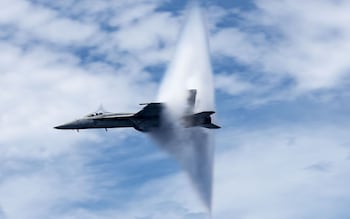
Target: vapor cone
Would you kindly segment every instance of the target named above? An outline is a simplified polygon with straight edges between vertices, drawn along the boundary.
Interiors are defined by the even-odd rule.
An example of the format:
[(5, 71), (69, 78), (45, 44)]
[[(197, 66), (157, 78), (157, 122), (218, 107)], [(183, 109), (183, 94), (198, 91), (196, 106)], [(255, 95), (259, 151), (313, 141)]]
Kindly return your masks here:
[(196, 101), (192, 111), (197, 112), (214, 110), (214, 93), (211, 66), (210, 63), (207, 33), (199, 6), (193, 6), (189, 11), (186, 23), (179, 38), (175, 54), (168, 68), (161, 84), (158, 96), (158, 101), (166, 104), (166, 111), (163, 117), (163, 123), (160, 128), (152, 132), (151, 134), (161, 147), (176, 158), (186, 172), (204, 204), (211, 212), (212, 188), (213, 166), (213, 144), (211, 131), (200, 127), (185, 128), (181, 123), (184, 113), (188, 112), (188, 106), (187, 102), (189, 89), (197, 89)]

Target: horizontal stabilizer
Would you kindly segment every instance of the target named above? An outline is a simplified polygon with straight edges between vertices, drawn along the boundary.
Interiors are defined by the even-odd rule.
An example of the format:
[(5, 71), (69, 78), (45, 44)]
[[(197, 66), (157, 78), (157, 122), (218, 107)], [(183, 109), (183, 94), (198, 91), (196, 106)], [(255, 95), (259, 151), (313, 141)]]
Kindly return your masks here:
[(214, 111), (205, 111), (201, 112), (193, 114), (194, 117), (204, 117), (209, 116), (215, 113)]
[(221, 128), (220, 126), (216, 125), (211, 122), (212, 120), (211, 115), (215, 113), (214, 111), (204, 111), (194, 114), (188, 115), (184, 117), (183, 116), (184, 122), (184, 126), (187, 127), (191, 127), (198, 126), (210, 129), (217, 129)]
[(210, 124), (202, 124), (201, 126), (205, 128), (212, 129), (217, 129), (221, 128), (221, 127), (212, 123), (208, 123)]

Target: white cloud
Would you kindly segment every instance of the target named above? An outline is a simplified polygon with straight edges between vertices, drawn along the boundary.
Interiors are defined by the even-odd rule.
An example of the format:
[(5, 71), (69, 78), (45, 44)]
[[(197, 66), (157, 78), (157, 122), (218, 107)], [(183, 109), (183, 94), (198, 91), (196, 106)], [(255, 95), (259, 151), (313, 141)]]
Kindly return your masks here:
[(239, 22), (239, 27), (230, 27), (219, 30), (213, 36), (213, 50), (217, 53), (232, 57), (240, 63), (248, 66), (255, 71), (259, 73), (261, 77), (265, 77), (263, 73), (269, 75), (280, 77), (289, 77), (296, 82), (295, 87), (295, 91), (303, 93), (311, 90), (326, 89), (344, 85), (344, 78), (348, 77), (350, 66), (348, 61), (349, 51), (350, 34), (347, 23), (350, 18), (348, 13), (350, 6), (347, 1), (325, 1), (305, 2), (301, 3), (297, 1), (286, 0), (277, 2), (266, 0), (256, 1), (257, 9), (247, 14), (240, 13), (243, 20)]
[(165, 218), (178, 219), (182, 218), (191, 219), (207, 219), (208, 215), (203, 211), (198, 198), (197, 198), (193, 192), (189, 182), (184, 174), (177, 174), (164, 178), (152, 180), (137, 189), (137, 194), (134, 198), (139, 204), (137, 204), (133, 201), (125, 201), (122, 209), (107, 209), (102, 211), (96, 212), (89, 209), (81, 209), (70, 212), (63, 218), (111, 218), (116, 216), (127, 219), (136, 218)]
[[(227, 56), (231, 56), (238, 59), (238, 61), (245, 63), (254, 62), (251, 64), (255, 64), (254, 61), (260, 60), (263, 51), (260, 51), (266, 47), (270, 46), (267, 41), (261, 40), (261, 37), (259, 37), (259, 34), (253, 36), (249, 36), (249, 34), (244, 32), (239, 29), (235, 27), (228, 27), (230, 28), (225, 28), (217, 32), (213, 37), (211, 43), (213, 50), (214, 54), (222, 54)], [(255, 47), (257, 43), (258, 47)]]
[(111, 36), (111, 40), (118, 50), (131, 52), (139, 60), (144, 64), (149, 65), (164, 63), (171, 58), (172, 51), (179, 29), (179, 20), (167, 12), (152, 12), (154, 13), (144, 15), (133, 22), (128, 23), (120, 27), (120, 30), (116, 32)]
[[(4, 218), (14, 219), (27, 218), (54, 218), (64, 209), (60, 209), (81, 201), (93, 200), (97, 197), (91, 194), (93, 183), (89, 182), (88, 176), (81, 167), (82, 161), (76, 158), (72, 158), (73, 155), (65, 154), (66, 159), (50, 157), (50, 161), (40, 161), (42, 162), (32, 161), (25, 162), (22, 160), (11, 161), (16, 164), (16, 168), (13, 164), (4, 166), (12, 171), (1, 180), (0, 189), (1, 198), (0, 203), (3, 209)], [(19, 166), (21, 164), (26, 167)]]
[(215, 87), (218, 89), (228, 93), (228, 94), (233, 95), (239, 95), (243, 93), (247, 92), (253, 89), (252, 83), (251, 85), (250, 83), (244, 81), (241, 79), (236, 75), (231, 74), (227, 74), (223, 73), (225, 74), (217, 74), (215, 77)]
[[(262, 130), (255, 130), (234, 132), (228, 131), (222, 135), (225, 139), (219, 140), (221, 148), (216, 160), (216, 176), (214, 208), (214, 216), (218, 218), (230, 218), (234, 217), (245, 218), (328, 218), (341, 214), (348, 215), (349, 212), (344, 211), (344, 206), (337, 203), (350, 199), (350, 191), (347, 185), (350, 179), (347, 173), (350, 163), (347, 157), (350, 151), (348, 137), (344, 127), (331, 127), (317, 128), (305, 124), (296, 126), (288, 127), (275, 127)], [(327, 163), (328, 168), (323, 171), (315, 170), (309, 166)], [(235, 139), (235, 146), (226, 142), (231, 139)], [(226, 144), (225, 148), (221, 147)]]
[(158, 45), (162, 39), (168, 39), (176, 35), (169, 31), (169, 30), (174, 32), (174, 29), (167, 30), (163, 28), (168, 25), (172, 25), (170, 22), (169, 15), (164, 13), (164, 14), (155, 15), (151, 15), (148, 17), (144, 18), (140, 21), (134, 23), (128, 26), (123, 28), (115, 34), (115, 38), (120, 48), (129, 51), (137, 50), (141, 50), (154, 47), (158, 47)]
[(92, 37), (99, 29), (93, 24), (86, 24), (79, 21), (63, 17), (58, 14), (54, 10), (36, 5), (30, 2), (21, 0), (11, 1), (4, 0), (1, 2), (4, 12), (0, 17), (0, 24), (5, 25), (12, 25), (25, 39), (21, 40), (32, 40), (32, 38), (42, 40), (46, 40), (53, 43), (65, 44), (82, 43)]
[(112, 26), (120, 27), (121, 26), (129, 25), (134, 22), (139, 22), (144, 19), (144, 18), (153, 14), (155, 9), (157, 8), (157, 6), (156, 2), (144, 2), (146, 3), (136, 4), (132, 4), (128, 5), (128, 10), (121, 10), (120, 13), (113, 15), (113, 17), (109, 20), (109, 24)]

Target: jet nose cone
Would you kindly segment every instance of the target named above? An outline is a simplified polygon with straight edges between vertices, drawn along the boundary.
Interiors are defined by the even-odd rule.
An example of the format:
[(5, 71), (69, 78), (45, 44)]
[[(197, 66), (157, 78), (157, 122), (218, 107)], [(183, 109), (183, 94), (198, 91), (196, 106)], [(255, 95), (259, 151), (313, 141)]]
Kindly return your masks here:
[(85, 119), (78, 119), (80, 120), (76, 120), (72, 122), (57, 126), (53, 127), (56, 129), (81, 129), (90, 128), (93, 122), (89, 120)]
[(56, 126), (53, 128), (58, 129), (75, 129), (79, 128), (79, 121), (77, 121), (79, 120), (75, 121), (63, 124), (63, 125)]
[(56, 129), (65, 129), (65, 125), (60, 125), (58, 126), (53, 127)]
[(67, 129), (71, 128), (69, 124), (65, 124), (63, 125), (56, 126), (53, 128), (58, 129)]

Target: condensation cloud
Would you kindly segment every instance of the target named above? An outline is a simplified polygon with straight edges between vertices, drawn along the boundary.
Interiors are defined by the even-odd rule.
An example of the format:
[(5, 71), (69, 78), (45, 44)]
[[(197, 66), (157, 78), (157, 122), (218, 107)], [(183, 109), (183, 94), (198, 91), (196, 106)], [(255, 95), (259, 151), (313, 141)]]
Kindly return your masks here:
[(181, 118), (187, 110), (188, 89), (197, 89), (196, 102), (193, 111), (194, 113), (204, 111), (214, 110), (214, 91), (207, 35), (205, 25), (200, 7), (196, 6), (192, 6), (188, 10), (186, 21), (179, 38), (174, 56), (167, 70), (159, 90), (158, 97), (158, 101), (166, 103), (167, 110), (163, 116), (164, 117), (162, 126), (151, 134), (161, 148), (176, 158), (182, 167), (187, 173), (199, 196), (210, 212), (211, 210), (213, 167), (213, 141), (212, 130), (208, 130), (199, 127), (185, 128), (181, 125)]

